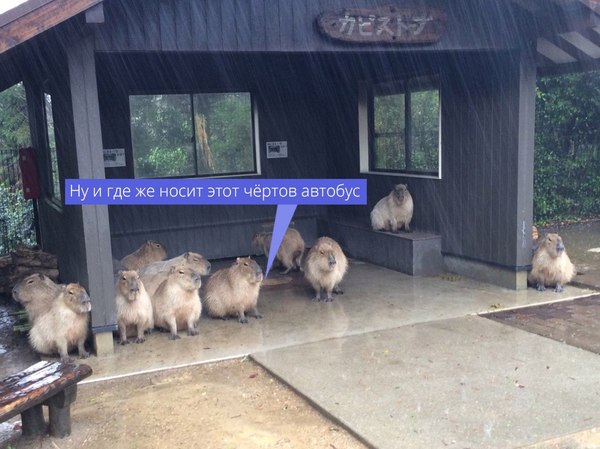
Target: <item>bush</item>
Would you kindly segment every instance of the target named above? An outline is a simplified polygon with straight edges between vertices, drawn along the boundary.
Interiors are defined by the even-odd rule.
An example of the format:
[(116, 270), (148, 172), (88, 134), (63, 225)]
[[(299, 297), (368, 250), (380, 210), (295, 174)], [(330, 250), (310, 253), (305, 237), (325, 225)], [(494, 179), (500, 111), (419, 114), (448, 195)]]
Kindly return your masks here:
[(33, 206), (32, 202), (24, 199), (21, 190), (4, 182), (0, 182), (0, 254), (6, 254), (15, 248), (18, 243), (23, 243), (29, 246), (36, 245), (36, 238), (34, 224), (34, 219)]
[(534, 222), (541, 223), (568, 220), (579, 220), (600, 215), (600, 202), (596, 200), (600, 193), (600, 133), (597, 126), (600, 120), (600, 71), (543, 78), (539, 80), (536, 95), (536, 123), (535, 146), (534, 191)]

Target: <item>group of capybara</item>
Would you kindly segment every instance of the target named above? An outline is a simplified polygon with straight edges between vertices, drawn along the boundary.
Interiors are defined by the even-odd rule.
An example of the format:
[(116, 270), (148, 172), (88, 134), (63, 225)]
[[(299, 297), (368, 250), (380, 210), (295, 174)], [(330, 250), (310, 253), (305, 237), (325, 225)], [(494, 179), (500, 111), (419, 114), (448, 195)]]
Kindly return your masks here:
[[(240, 323), (248, 323), (247, 315), (262, 319), (257, 307), (259, 292), (263, 278), (263, 271), (256, 261), (248, 257), (238, 257), (230, 266), (210, 274), (212, 264), (201, 255), (190, 251), (166, 261), (167, 251), (161, 243), (149, 239), (132, 253), (117, 261), (115, 272), (115, 300), (120, 344), (126, 344), (129, 337), (135, 337), (136, 344), (144, 342), (146, 333), (156, 327), (169, 332), (169, 339), (179, 339), (178, 332), (185, 329), (190, 336), (199, 334), (198, 324), (203, 310), (208, 317), (225, 319), (236, 316)], [(13, 290), (13, 298), (25, 307), (31, 326), (28, 339), (35, 350), (44, 354), (59, 354), (62, 359), (68, 359), (68, 350), (77, 346), (80, 357), (88, 357), (84, 345), (88, 332), (88, 324), (91, 301), (84, 288), (78, 284), (57, 284), (43, 274), (32, 274), (18, 283)], [(305, 256), (305, 242), (297, 230), (289, 227), (275, 256), (287, 275), (292, 269), (302, 271), (307, 281), (315, 291), (314, 300), (333, 301), (333, 293), (341, 293), (340, 284), (348, 268), (348, 261), (339, 244), (331, 238), (325, 236), (318, 238)], [(541, 291), (551, 286), (558, 292), (575, 277), (575, 269), (558, 234), (548, 234), (539, 240), (536, 234), (531, 268), (527, 283)], [(377, 202), (370, 215), (372, 228), (377, 231), (399, 232), (402, 228), (409, 233), (414, 207), (412, 197), (405, 184), (397, 184), (390, 193)], [(272, 232), (259, 232), (252, 237), (252, 245), (268, 257), (272, 238)], [(201, 291), (202, 277), (211, 275)]]

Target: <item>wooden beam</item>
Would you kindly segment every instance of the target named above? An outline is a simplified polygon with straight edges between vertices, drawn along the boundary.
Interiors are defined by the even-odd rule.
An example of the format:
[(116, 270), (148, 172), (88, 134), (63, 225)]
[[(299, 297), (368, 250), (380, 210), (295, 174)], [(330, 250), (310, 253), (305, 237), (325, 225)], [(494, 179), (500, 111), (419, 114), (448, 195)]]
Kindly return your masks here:
[(53, 0), (3, 26), (0, 30), (0, 54), (32, 38), (41, 33), (102, 2), (104, 0)]

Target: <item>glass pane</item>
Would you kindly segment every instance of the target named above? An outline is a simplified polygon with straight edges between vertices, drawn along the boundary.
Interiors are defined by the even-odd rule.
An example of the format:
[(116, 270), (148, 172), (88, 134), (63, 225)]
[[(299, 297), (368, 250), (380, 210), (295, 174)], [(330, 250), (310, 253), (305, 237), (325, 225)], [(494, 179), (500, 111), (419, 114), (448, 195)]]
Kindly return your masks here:
[(396, 170), (406, 170), (406, 164), (404, 146), (404, 136), (396, 135), (384, 136), (376, 137), (374, 141), (374, 153), (373, 164), (375, 169)]
[(195, 167), (193, 144), (193, 135), (191, 115), (191, 95), (136, 95), (130, 97), (131, 129), (135, 177), (142, 177), (192, 176), (196, 174)]
[(198, 169), (200, 175), (218, 174), (251, 173), (255, 172), (254, 150), (253, 143), (251, 98), (249, 93), (214, 93), (210, 94), (194, 94), (194, 120)]
[(438, 90), (425, 90), (427, 91), (412, 92), (411, 97), (412, 132), (411, 153), (411, 166), (409, 170), (414, 171), (432, 173), (438, 173), (439, 161), (439, 94)]
[(405, 132), (405, 94), (394, 94), (392, 95), (383, 95), (374, 97), (374, 131), (373, 168), (378, 169), (397, 170), (406, 168), (405, 153), (405, 144), (404, 140)]
[(52, 99), (50, 94), (44, 92), (44, 97), (46, 121), (46, 129), (48, 142), (48, 146), (50, 154), (51, 184), (52, 196), (61, 202), (62, 198), (61, 193), (57, 159), (57, 153), (53, 115), (52, 108)]

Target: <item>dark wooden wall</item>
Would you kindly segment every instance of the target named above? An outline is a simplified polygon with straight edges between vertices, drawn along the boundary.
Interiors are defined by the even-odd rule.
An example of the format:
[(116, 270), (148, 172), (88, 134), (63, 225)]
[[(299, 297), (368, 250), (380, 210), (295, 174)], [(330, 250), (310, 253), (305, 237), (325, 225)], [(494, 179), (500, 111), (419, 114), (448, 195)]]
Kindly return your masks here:
[[(260, 154), (262, 173), (256, 178), (325, 178), (329, 176), (327, 164), (327, 142), (329, 130), (323, 123), (325, 92), (318, 77), (319, 71), (311, 73), (308, 57), (230, 55), (222, 56), (178, 54), (174, 55), (124, 55), (100, 54), (97, 59), (103, 142), (104, 148), (126, 148), (128, 167), (105, 170), (107, 177), (133, 177), (129, 121), (128, 96), (133, 93), (196, 92), (233, 89), (252, 92), (259, 115)], [(109, 208), (114, 257), (120, 258), (139, 246), (145, 239), (154, 238), (164, 243), (173, 256), (189, 250), (198, 251), (211, 259), (249, 254), (254, 251), (250, 245), (252, 235), (274, 220), (275, 206), (245, 206), (227, 207), (205, 206), (164, 206), (132, 207), (118, 206)], [(325, 211), (324, 207), (299, 206), (295, 215), (295, 225), (305, 233), (309, 245), (316, 237), (316, 216)], [(289, 157), (284, 159), (265, 159), (265, 141), (287, 141)]]
[[(442, 234), (442, 250), (446, 254), (511, 268), (523, 268), (531, 262), (530, 239), (525, 248), (520, 240), (524, 226), (529, 238), (532, 221), (532, 209), (519, 213), (517, 209), (517, 197), (523, 194), (522, 203), (533, 204), (531, 189), (518, 190), (517, 167), (522, 163), (519, 142), (519, 107), (521, 88), (529, 89), (524, 95), (534, 96), (535, 80), (525, 87), (519, 84), (519, 53), (499, 52), (455, 53), (417, 58), (390, 57), (383, 63), (376, 61), (375, 65), (392, 65), (384, 71), (375, 70), (371, 75), (396, 73), (404, 69), (439, 70), (442, 76), (442, 180), (379, 175), (367, 175), (369, 191), (369, 206), (365, 208), (330, 208), (329, 213), (349, 217), (362, 216), (368, 224), (368, 212), (380, 198), (387, 194), (397, 182), (407, 183), (416, 204), (412, 228)], [(359, 100), (348, 95), (352, 90), (352, 81), (347, 76), (334, 93), (331, 103), (339, 110), (346, 110), (345, 121), (340, 121), (332, 128), (340, 140), (348, 136), (347, 146), (336, 146), (337, 153), (331, 157), (339, 161), (349, 157), (355, 162), (350, 166), (342, 164), (336, 167), (335, 176), (354, 177), (359, 173), (359, 161), (348, 153), (358, 153), (358, 137), (355, 114)], [(356, 64), (347, 64), (340, 68), (342, 73), (349, 73), (356, 69)], [(533, 164), (526, 166), (530, 171), (524, 182), (533, 184)], [(533, 115), (521, 118), (523, 126), (533, 126)], [(348, 104), (340, 108), (345, 99)]]
[[(250, 90), (257, 99), (260, 127), (262, 176), (272, 178), (306, 178), (317, 177), (344, 178), (367, 177), (369, 206), (299, 208), (296, 217), (301, 228), (305, 225), (309, 243), (316, 236), (312, 218), (329, 214), (363, 220), (366, 226), (370, 210), (378, 199), (388, 193), (394, 183), (407, 182), (416, 202), (413, 229), (442, 234), (443, 251), (448, 254), (511, 268), (527, 265), (530, 259), (529, 248), (522, 249), (517, 242), (523, 219), (531, 227), (531, 211), (519, 218), (516, 208), (518, 191), (516, 176), (519, 159), (519, 54), (505, 52), (444, 52), (419, 55), (410, 53), (346, 54), (323, 53), (286, 55), (234, 53), (218, 56), (204, 54), (138, 55), (99, 54), (98, 61), (104, 147), (125, 147), (130, 155), (129, 118), (126, 95), (133, 92), (174, 91), (181, 89), (209, 89), (237, 87)], [(382, 80), (417, 72), (440, 73), (442, 80), (442, 179), (430, 179), (361, 174), (359, 169), (358, 104), (358, 84), (364, 80)], [(113, 207), (110, 211), (114, 255), (119, 257), (134, 249), (146, 238), (157, 238), (173, 248), (174, 254), (193, 249), (213, 258), (243, 254), (251, 251), (250, 236), (273, 218), (274, 207), (155, 207)], [(282, 160), (267, 160), (264, 156), (264, 141), (288, 140), (290, 158)], [(107, 170), (107, 177), (131, 177), (131, 169)], [(134, 78), (136, 73), (144, 73), (144, 78)]]
[[(378, 7), (392, 4), (406, 6), (406, 2), (399, 0), (316, 0), (310, 1), (272, 0), (179, 0), (171, 2), (159, 0), (108, 0), (104, 2), (106, 13), (106, 22), (98, 36), (97, 47), (100, 51), (305, 51), (330, 51), (347, 50), (352, 51), (351, 47), (331, 42), (320, 35), (315, 25), (315, 20), (320, 13), (327, 11), (338, 11), (348, 8)], [(410, 5), (442, 6), (447, 12), (446, 30), (441, 42), (420, 48), (425, 52), (446, 49), (468, 50), (472, 49), (513, 47), (519, 35), (516, 31), (517, 24), (510, 10), (510, 2), (503, 0), (413, 0)]]

